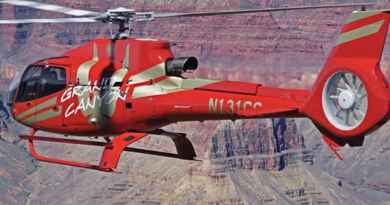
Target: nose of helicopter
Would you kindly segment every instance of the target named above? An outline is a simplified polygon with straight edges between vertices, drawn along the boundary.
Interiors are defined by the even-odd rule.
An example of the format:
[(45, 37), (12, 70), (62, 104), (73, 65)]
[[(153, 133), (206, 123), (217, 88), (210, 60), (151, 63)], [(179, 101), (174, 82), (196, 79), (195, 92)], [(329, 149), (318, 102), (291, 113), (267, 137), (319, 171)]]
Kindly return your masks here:
[(17, 90), (19, 86), (22, 73), (18, 73), (13, 79), (10, 84), (8, 88), (8, 94), (3, 100), (3, 101), (11, 111), (11, 112), (13, 116), (13, 109), (14, 101), (16, 96)]

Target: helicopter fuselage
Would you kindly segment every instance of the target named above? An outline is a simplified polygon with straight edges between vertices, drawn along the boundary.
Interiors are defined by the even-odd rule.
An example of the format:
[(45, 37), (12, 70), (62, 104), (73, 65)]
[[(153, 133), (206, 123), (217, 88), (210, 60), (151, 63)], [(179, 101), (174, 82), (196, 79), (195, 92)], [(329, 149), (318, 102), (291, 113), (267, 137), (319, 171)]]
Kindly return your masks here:
[(258, 84), (202, 79), (187, 79), (177, 75), (168, 75), (167, 70), (167, 61), (174, 59), (168, 42), (154, 40), (132, 39), (118, 40), (114, 41), (110, 39), (97, 39), (66, 53), (63, 57), (41, 60), (29, 66), (23, 75), (15, 96), (12, 111), (14, 118), (23, 124), (38, 130), (43, 130), (59, 133), (91, 136), (119, 134), (127, 131), (148, 132), (176, 122), (185, 121), (196, 121), (268, 117), (275, 117), (279, 115), (295, 117), (303, 116), (298, 109), (305, 101), (309, 95), (309, 91), (268, 88)]
[[(376, 10), (366, 11), (365, 7), (372, 4), (337, 4), (275, 8), (197, 12), (138, 12), (132, 9), (122, 8), (100, 12), (68, 8), (63, 6), (23, 0), (13, 1), (0, 1), (1, 3), (63, 13), (73, 18), (25, 19), (10, 19), (0, 20), (0, 24), (55, 23), (106, 23), (118, 25), (118, 32), (112, 35), (112, 39), (96, 39), (66, 53), (61, 57), (42, 60), (28, 66), (23, 74), (17, 87), (11, 86), (11, 99), (12, 114), (17, 121), (32, 128), (28, 135), (18, 135), (22, 139), (27, 139), (30, 152), (35, 159), (46, 162), (110, 172), (116, 170), (122, 151), (128, 151), (189, 160), (194, 160), (196, 156), (195, 149), (185, 133), (175, 133), (159, 129), (174, 122), (279, 117), (308, 117), (323, 135), (323, 140), (340, 159), (337, 149), (347, 144), (351, 146), (362, 146), (366, 135), (376, 130), (390, 119), (390, 90), (388, 82), (380, 68), (380, 62), (386, 40), (390, 18), (390, 10)], [(282, 11), (349, 7), (363, 6), (362, 11), (354, 11), (341, 29), (341, 33), (311, 91), (295, 89), (283, 89), (266, 87), (256, 83), (248, 83), (214, 80), (185, 78), (182, 74), (196, 69), (198, 63), (195, 57), (174, 58), (168, 42), (148, 39), (130, 39), (133, 23), (169, 18), (200, 17)], [(45, 156), (36, 151), (34, 141), (40, 141), (105, 147), (99, 164), (71, 161)], [(175, 143), (177, 155), (127, 147), (149, 134), (156, 134), (169, 137)], [(103, 136), (106, 142), (74, 139), (56, 138), (36, 135), (37, 130), (82, 136)]]

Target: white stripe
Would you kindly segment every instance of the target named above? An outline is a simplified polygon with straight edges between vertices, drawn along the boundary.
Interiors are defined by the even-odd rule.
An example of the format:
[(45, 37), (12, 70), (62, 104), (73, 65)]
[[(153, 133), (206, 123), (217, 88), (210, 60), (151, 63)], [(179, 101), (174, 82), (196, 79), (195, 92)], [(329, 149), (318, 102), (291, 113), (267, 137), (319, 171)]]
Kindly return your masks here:
[(68, 18), (50, 19), (18, 19), (4, 20), (0, 20), (0, 24), (16, 24), (35, 23), (89, 23), (98, 22), (92, 18), (87, 18), (87, 17), (85, 18)]

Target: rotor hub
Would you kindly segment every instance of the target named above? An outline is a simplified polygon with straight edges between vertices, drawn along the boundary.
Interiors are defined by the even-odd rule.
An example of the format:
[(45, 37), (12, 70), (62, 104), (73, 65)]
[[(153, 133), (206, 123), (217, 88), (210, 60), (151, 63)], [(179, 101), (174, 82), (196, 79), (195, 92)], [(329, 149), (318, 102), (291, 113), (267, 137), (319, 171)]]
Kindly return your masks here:
[(355, 74), (351, 72), (345, 71), (341, 71), (332, 75), (327, 81), (324, 86), (322, 100), (322, 104), (326, 118), (332, 125), (341, 130), (346, 131), (352, 130), (360, 126), (364, 120), (367, 114), (368, 110), (368, 103), (367, 92), (366, 87), (363, 81)]
[(338, 103), (342, 109), (347, 110), (353, 108), (356, 102), (356, 96), (352, 91), (348, 90), (345, 90), (341, 92), (338, 97)]

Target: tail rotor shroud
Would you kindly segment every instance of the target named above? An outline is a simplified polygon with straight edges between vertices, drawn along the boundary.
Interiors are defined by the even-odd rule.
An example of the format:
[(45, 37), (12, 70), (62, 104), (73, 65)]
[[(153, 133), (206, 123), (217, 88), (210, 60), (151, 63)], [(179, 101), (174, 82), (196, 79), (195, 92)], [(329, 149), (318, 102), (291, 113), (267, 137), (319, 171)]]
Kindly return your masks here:
[(368, 108), (368, 102), (367, 91), (366, 87), (361, 79), (355, 74), (351, 72), (345, 71), (340, 71), (331, 76), (325, 84), (323, 91), (322, 104), (325, 115), (329, 122), (338, 129), (347, 131), (352, 130), (358, 127), (364, 120), (367, 114)]
[(390, 10), (376, 10), (372, 11), (354, 11), (341, 29), (341, 33), (324, 66), (312, 90), (311, 96), (305, 104), (302, 111), (305, 115), (311, 119), (327, 139), (341, 146), (348, 144), (351, 146), (361, 146), (366, 135), (376, 130), (389, 119), (390, 98), (389, 85), (380, 68), (380, 63), (386, 40), (390, 18)]

